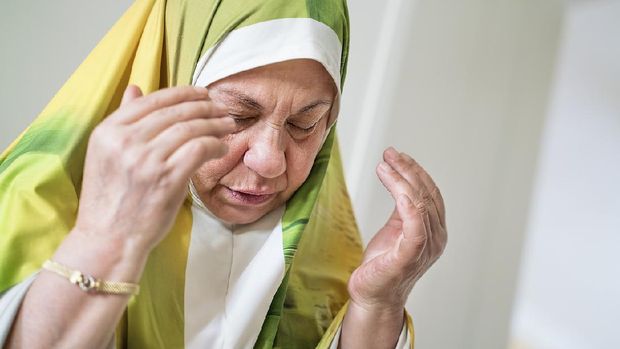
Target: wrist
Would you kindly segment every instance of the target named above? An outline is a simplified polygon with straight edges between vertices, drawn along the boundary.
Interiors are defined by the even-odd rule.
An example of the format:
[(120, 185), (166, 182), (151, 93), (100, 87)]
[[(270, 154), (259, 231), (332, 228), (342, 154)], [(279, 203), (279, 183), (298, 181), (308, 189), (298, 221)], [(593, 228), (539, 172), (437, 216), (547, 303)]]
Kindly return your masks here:
[(356, 301), (351, 299), (349, 303), (349, 310), (356, 313), (357, 317), (378, 319), (388, 321), (404, 320), (404, 304), (396, 303), (376, 303), (370, 304)]
[(393, 349), (397, 342), (404, 323), (404, 307), (388, 306), (384, 307), (380, 306), (373, 307), (363, 306), (351, 300), (348, 306), (347, 311), (343, 320), (339, 348), (345, 349), (350, 348), (380, 348)]
[(124, 239), (113, 235), (98, 234), (76, 228), (69, 233), (52, 258), (53, 260), (101, 279), (134, 283), (138, 283), (148, 257), (150, 250), (135, 241)]
[(396, 294), (390, 294), (379, 297), (364, 297), (349, 286), (350, 304), (369, 313), (391, 315), (396, 314), (403, 311), (407, 299)]

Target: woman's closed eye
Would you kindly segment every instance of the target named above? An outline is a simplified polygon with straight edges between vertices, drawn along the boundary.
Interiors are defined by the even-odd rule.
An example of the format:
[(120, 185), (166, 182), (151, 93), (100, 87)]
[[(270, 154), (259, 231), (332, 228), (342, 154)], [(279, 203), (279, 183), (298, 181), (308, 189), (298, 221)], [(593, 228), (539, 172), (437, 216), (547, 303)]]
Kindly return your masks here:
[(236, 132), (238, 132), (245, 128), (249, 126), (254, 122), (256, 121), (257, 117), (244, 115), (236, 114), (229, 113), (229, 115), (235, 122), (237, 127), (235, 131)]
[(287, 124), (289, 131), (295, 135), (307, 135), (312, 133), (315, 129), (318, 124), (318, 121), (317, 121), (311, 125), (292, 122), (288, 121)]
[(327, 114), (326, 112), (322, 115), (316, 113), (313, 115), (303, 115), (299, 117), (295, 117), (291, 118), (287, 121), (287, 127), (289, 131), (293, 137), (298, 139), (302, 139), (309, 136), (313, 134), (314, 132), (325, 118)]
[[(307, 135), (310, 135), (316, 128), (319, 123), (320, 119), (312, 123), (304, 123), (297, 121), (287, 121), (286, 126), (289, 132), (295, 138), (302, 138)], [(237, 126), (235, 132), (239, 132), (255, 123), (259, 118), (256, 116), (250, 116), (238, 114), (229, 113), (229, 115), (235, 122)]]

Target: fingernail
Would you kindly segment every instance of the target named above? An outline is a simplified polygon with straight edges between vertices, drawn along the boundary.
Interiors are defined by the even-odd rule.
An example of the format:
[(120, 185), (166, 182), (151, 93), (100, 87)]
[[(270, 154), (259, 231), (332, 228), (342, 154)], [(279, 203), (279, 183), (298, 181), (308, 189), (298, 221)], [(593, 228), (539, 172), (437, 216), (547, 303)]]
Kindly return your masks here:
[(379, 164), (379, 168), (384, 172), (389, 172), (390, 168), (390, 167), (386, 162), (382, 162)]
[(227, 113), (228, 111), (228, 109), (226, 105), (222, 103), (214, 101), (213, 100), (213, 104), (216, 108), (218, 112), (223, 113)]
[(236, 126), (236, 121), (231, 117), (224, 117), (223, 119), (227, 127), (232, 128)]
[(398, 154), (398, 153), (394, 147), (390, 146), (387, 150), (388, 157), (389, 156), (393, 158), (397, 156)]

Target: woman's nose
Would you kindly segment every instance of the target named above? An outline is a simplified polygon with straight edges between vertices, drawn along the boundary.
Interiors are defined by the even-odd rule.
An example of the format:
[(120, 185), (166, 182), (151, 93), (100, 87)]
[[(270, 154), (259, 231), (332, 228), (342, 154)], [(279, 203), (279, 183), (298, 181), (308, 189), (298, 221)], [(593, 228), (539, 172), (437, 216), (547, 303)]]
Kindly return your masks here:
[(279, 176), (285, 172), (286, 168), (286, 161), (282, 136), (282, 130), (274, 128), (266, 124), (260, 133), (255, 135), (249, 141), (249, 146), (244, 156), (244, 164), (259, 175), (266, 178), (274, 178)]

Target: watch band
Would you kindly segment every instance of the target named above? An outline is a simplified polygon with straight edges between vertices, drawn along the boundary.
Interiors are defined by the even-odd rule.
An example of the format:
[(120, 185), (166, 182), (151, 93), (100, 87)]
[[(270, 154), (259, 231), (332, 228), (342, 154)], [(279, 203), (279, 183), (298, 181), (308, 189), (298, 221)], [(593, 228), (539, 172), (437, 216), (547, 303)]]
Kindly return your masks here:
[(89, 292), (96, 292), (108, 294), (129, 295), (139, 295), (139, 284), (101, 280), (76, 270), (73, 270), (64, 265), (51, 260), (46, 260), (43, 265), (43, 268), (64, 277), (84, 291)]

